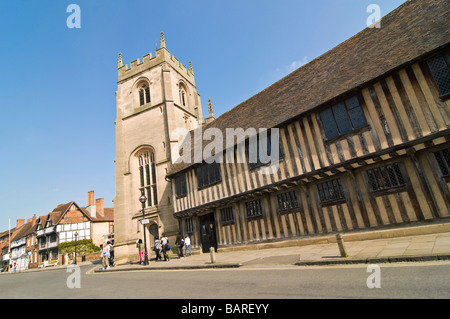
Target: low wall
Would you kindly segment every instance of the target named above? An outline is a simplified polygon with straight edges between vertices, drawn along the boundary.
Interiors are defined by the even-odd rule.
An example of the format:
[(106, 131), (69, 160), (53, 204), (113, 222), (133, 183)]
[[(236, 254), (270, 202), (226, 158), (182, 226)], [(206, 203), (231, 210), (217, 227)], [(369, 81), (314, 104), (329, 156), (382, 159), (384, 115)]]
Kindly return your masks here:
[[(80, 256), (78, 254), (76, 259), (78, 264), (79, 263), (85, 261), (87, 261), (100, 260), (101, 256), (100, 257), (100, 252), (95, 252), (93, 253), (92, 253)], [(64, 265), (65, 263), (65, 257), (64, 255), (60, 255), (59, 262), (60, 265)], [(69, 258), (69, 264), (71, 264), (73, 260)]]

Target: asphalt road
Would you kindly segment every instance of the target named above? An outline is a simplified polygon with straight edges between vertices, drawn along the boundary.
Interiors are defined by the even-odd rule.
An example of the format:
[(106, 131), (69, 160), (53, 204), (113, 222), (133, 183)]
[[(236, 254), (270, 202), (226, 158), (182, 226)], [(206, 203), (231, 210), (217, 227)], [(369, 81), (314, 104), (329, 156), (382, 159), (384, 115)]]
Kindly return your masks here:
[[(0, 299), (56, 299), (64, 298), (125, 299), (129, 298), (165, 300), (170, 299), (198, 300), (225, 299), (243, 299), (248, 301), (266, 299), (349, 299), (386, 299), (395, 298), (446, 299), (450, 298), (450, 261), (435, 262), (380, 264), (378, 270), (368, 270), (366, 265), (356, 265), (304, 267), (293, 266), (272, 268), (251, 268), (169, 271), (145, 271), (106, 273), (92, 273), (93, 265), (79, 267), (80, 272), (69, 272), (65, 269), (13, 274), (0, 274)], [(379, 283), (380, 288), (368, 288), (368, 279), (371, 284)]]

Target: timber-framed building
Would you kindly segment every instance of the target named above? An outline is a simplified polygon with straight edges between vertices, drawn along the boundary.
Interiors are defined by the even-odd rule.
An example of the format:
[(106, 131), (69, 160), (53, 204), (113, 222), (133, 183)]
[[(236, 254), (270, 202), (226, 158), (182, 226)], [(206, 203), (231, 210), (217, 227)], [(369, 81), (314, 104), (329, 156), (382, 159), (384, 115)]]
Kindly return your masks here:
[(446, 0), (412, 0), (405, 3), (382, 19), (380, 28), (367, 28), (214, 120), (203, 125), (202, 129), (215, 128), (225, 133), (226, 128), (278, 128), (281, 154), (277, 174), (262, 174), (263, 165), (251, 165), (237, 161), (218, 163), (180, 163), (170, 166), (167, 176), (171, 181), (174, 216), (178, 219), (180, 231), (191, 234), (192, 246), (208, 251), (210, 247), (222, 247), (289, 239), (318, 235), (418, 223), (448, 218), (450, 214), (450, 3)]

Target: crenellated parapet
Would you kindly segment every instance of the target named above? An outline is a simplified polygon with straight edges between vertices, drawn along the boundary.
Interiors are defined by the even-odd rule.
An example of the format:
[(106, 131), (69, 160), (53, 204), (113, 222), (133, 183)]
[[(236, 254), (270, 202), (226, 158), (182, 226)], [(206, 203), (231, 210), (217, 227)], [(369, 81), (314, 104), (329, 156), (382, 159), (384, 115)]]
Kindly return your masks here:
[(160, 44), (160, 48), (156, 50), (154, 55), (150, 53), (142, 57), (142, 62), (139, 58), (130, 62), (129, 67), (128, 64), (123, 64), (122, 54), (119, 52), (118, 65), (118, 81), (121, 82), (142, 72), (149, 69), (161, 64), (166, 63), (170, 64), (175, 70), (184, 76), (195, 86), (194, 78), (194, 74), (191, 61), (189, 61), (189, 67), (187, 67), (181, 63), (178, 59), (167, 50), (166, 46), (166, 42), (163, 33), (161, 33)]

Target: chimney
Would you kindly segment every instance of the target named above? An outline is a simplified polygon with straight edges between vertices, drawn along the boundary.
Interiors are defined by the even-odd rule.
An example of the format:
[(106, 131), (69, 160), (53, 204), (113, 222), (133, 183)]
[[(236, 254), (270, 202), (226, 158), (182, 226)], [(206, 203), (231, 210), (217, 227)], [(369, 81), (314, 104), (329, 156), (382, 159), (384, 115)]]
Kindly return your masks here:
[(88, 201), (87, 210), (89, 213), (91, 217), (95, 218), (96, 216), (96, 207), (94, 199), (94, 191), (89, 191), (88, 194)]
[(100, 198), (96, 200), (96, 210), (102, 215), (104, 215), (104, 199), (102, 198)]
[(36, 214), (34, 214), (34, 216), (26, 221), (28, 222), (26, 223), (30, 223), (31, 222), (33, 226), (36, 222)]
[(24, 225), (25, 221), (24, 219), (17, 219), (17, 223), (16, 226), (17, 228), (23, 225)]
[(88, 201), (87, 206), (95, 205), (94, 204), (94, 191), (89, 191), (88, 194)]

